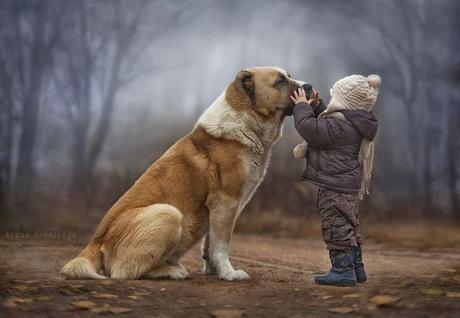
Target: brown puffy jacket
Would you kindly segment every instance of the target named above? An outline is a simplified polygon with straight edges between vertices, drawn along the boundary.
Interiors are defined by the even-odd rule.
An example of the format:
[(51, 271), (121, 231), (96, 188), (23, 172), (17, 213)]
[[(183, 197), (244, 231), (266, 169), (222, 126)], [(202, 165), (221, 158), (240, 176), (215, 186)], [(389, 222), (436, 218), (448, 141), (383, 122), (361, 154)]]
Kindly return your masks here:
[(327, 189), (345, 193), (358, 193), (361, 186), (362, 170), (358, 159), (362, 137), (372, 141), (377, 133), (378, 122), (374, 115), (370, 112), (354, 110), (341, 111), (348, 121), (335, 117), (318, 118), (319, 114), (327, 107), (322, 103), (314, 109), (307, 103), (298, 103), (294, 109), (294, 120), (296, 130), (308, 144), (307, 159), (307, 165), (302, 177), (303, 180), (307, 180), (319, 186)]

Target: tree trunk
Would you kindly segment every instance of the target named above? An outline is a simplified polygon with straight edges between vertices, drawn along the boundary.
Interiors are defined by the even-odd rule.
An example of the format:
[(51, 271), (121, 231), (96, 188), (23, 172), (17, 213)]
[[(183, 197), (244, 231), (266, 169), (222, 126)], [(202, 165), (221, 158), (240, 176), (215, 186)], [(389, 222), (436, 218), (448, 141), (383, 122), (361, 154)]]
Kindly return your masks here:
[(460, 131), (459, 127), (460, 125), (460, 115), (455, 108), (456, 102), (454, 98), (451, 98), (451, 112), (448, 118), (447, 137), (448, 142), (447, 143), (446, 155), (447, 165), (448, 183), (449, 191), (450, 207), (453, 215), (456, 219), (460, 219), (460, 200), (457, 185), (459, 177), (459, 173), (458, 169), (459, 161), (460, 143), (458, 139)]
[(19, 148), (17, 172), (15, 191), (20, 195), (19, 202), (20, 200), (23, 209), (28, 210), (27, 198), (32, 191), (34, 178), (34, 158), (33, 158), (36, 141), (38, 122), (39, 107), (41, 94), (40, 93), (44, 67), (46, 56), (50, 52), (45, 52), (44, 35), (44, 28), (45, 18), (43, 5), (38, 3), (35, 7), (35, 17), (33, 25), (33, 41), (30, 53), (29, 77), (27, 90), (23, 100), (22, 117), (22, 127), (19, 139)]
[(12, 99), (13, 90), (11, 77), (7, 73), (5, 66), (6, 61), (2, 61), (0, 66), (2, 86), (1, 90), (0, 103), (3, 113), (0, 113), (0, 193), (0, 216), (6, 213), (8, 202), (7, 202), (10, 190), (12, 173), (12, 155), (13, 139), (12, 141), (13, 133), (13, 97)]

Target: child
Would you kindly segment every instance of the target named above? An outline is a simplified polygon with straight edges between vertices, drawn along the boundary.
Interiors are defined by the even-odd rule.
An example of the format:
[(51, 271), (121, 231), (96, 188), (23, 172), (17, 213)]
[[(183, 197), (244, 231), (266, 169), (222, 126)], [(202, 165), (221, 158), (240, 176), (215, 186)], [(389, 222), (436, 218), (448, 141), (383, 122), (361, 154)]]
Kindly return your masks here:
[(374, 150), (373, 140), (377, 131), (377, 120), (371, 112), (376, 101), (381, 80), (377, 74), (366, 77), (359, 75), (352, 75), (338, 80), (330, 91), (332, 99), (326, 108), (319, 99), (319, 94), (315, 90), (308, 101), (301, 87), (291, 98), (295, 104), (294, 113), (295, 128), (308, 144), (299, 144), (293, 152), (296, 157), (307, 157), (307, 165), (302, 178), (318, 186), (317, 204), (321, 220), (322, 235), (328, 249), (332, 267), (329, 274), (315, 277), (315, 283), (339, 286), (354, 286), (367, 280), (361, 253), (361, 238), (358, 232), (359, 222), (357, 210), (359, 199), (369, 192)]

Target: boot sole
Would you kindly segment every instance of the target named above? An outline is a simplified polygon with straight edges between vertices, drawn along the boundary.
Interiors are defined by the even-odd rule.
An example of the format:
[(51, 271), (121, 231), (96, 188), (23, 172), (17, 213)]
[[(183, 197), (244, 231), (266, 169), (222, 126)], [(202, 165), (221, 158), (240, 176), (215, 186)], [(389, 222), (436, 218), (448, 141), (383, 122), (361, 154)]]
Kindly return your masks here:
[(317, 281), (315, 279), (315, 283), (319, 285), (325, 285), (341, 287), (355, 287), (357, 283), (358, 282), (353, 281), (345, 280), (338, 281), (333, 283), (329, 283)]

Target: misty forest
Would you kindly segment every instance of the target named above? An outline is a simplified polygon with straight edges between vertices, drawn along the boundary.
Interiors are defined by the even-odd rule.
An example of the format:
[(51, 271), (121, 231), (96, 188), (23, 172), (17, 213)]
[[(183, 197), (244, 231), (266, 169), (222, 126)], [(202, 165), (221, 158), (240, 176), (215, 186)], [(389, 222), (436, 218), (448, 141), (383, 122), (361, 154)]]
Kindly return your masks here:
[[(460, 5), (459, 1), (330, 1), (214, 1), (210, 0), (188, 1), (53, 1), (2, 0), (0, 7), (0, 217), (8, 229), (47, 229), (95, 227), (80, 220), (99, 219), (115, 200), (172, 144), (190, 131), (199, 116), (235, 77), (240, 68), (259, 65), (274, 65), (288, 70), (294, 78), (312, 83), (327, 103), (331, 84), (345, 75), (379, 73), (383, 81), (375, 111), (379, 121), (372, 192), (363, 205), (363, 217), (385, 219), (413, 218), (460, 219), (460, 85), (459, 24)], [(315, 189), (299, 180), (305, 164), (292, 158), (292, 149), (301, 139), (294, 130), (292, 119), (287, 117), (282, 138), (276, 145), (266, 178), (245, 210), (247, 216), (260, 214), (275, 220), (283, 217), (304, 218), (315, 215)]]
[[(456, 318), (460, 312), (460, 0), (0, 0), (0, 317), (101, 317), (122, 314), (123, 317), (449, 317)], [(272, 148), (271, 161), (264, 179), (240, 215), (238, 210), (255, 180), (262, 176), (263, 157), (241, 143), (212, 136), (201, 127), (136, 183), (149, 166), (177, 141), (192, 131), (199, 117), (225, 91), (233, 94), (233, 104), (211, 109), (212, 119), (223, 118), (235, 127), (250, 122), (249, 135), (261, 140), (274, 132), (267, 132), (267, 118), (280, 118), (285, 105), (271, 105), (269, 117), (248, 108), (287, 98), (297, 84), (285, 78), (284, 91), (271, 79), (276, 69), (252, 82), (265, 102), (249, 103), (250, 94), (242, 96), (237, 89), (246, 85), (238, 72), (252, 66), (279, 66), (296, 79), (313, 85), (327, 105), (330, 101), (330, 88), (347, 74), (378, 74), (382, 79), (373, 113), (378, 120), (371, 192), (358, 204), (358, 194), (319, 189), (301, 179), (306, 160), (295, 160), (292, 149), (302, 141), (295, 128), (293, 117), (285, 117), (282, 138)], [(348, 125), (338, 149), (324, 147), (327, 177), (347, 179), (357, 168), (368, 141), (361, 144), (357, 160), (349, 149), (358, 143), (343, 142), (352, 132), (360, 143), (365, 135), (340, 119), (330, 119), (326, 125)], [(376, 128), (372, 114), (351, 110)], [(353, 80), (369, 92), (370, 80)], [(362, 172), (366, 175), (370, 157), (363, 157)], [(110, 208), (134, 183), (136, 188)], [(346, 85), (344, 95), (360, 95)], [(300, 112), (294, 112), (298, 128)], [(238, 163), (246, 160), (246, 171)], [(305, 119), (311, 109), (303, 108)], [(353, 191), (356, 187), (337, 187)]]

